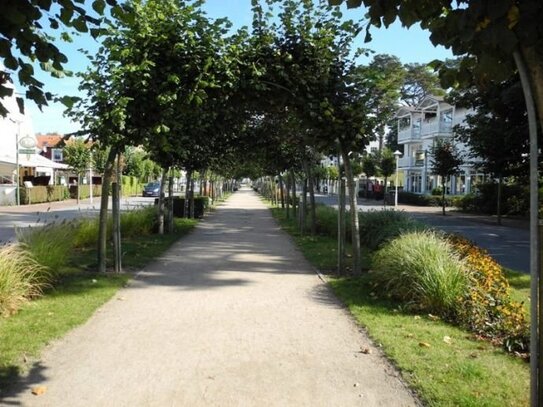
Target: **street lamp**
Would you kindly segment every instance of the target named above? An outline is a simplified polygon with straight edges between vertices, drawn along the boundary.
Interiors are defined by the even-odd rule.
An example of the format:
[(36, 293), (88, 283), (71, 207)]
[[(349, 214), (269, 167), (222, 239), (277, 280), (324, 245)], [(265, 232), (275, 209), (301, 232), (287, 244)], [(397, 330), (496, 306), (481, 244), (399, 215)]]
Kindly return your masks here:
[(395, 208), (397, 208), (398, 204), (398, 175), (399, 159), (402, 154), (399, 150), (397, 150), (393, 153), (396, 159), (396, 167), (395, 186)]

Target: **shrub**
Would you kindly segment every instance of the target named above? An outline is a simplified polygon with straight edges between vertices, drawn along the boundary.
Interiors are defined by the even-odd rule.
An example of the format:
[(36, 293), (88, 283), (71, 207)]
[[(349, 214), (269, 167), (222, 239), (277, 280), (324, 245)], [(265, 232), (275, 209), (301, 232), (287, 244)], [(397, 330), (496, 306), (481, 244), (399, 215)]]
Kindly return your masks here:
[[(79, 187), (80, 191), (80, 199), (86, 199), (90, 197), (90, 185), (71, 185), (73, 186), (69, 186), (69, 194), (71, 199), (77, 199), (77, 190)], [(102, 189), (102, 185), (93, 185), (93, 196), (96, 197), (101, 196)]]
[(361, 243), (374, 251), (383, 244), (403, 233), (425, 229), (426, 227), (412, 218), (405, 212), (393, 210), (373, 210), (359, 213), (359, 219)]
[(74, 247), (78, 248), (87, 247), (91, 246), (97, 243), (98, 238), (99, 224), (99, 218), (81, 218), (78, 222), (76, 229), (75, 229), (72, 242)]
[[(338, 211), (330, 206), (320, 204), (316, 206), (316, 213), (317, 233), (322, 235), (326, 235), (330, 236), (337, 237), (338, 231)], [(310, 222), (309, 215), (307, 220), (309, 225)]]
[[(398, 196), (398, 202), (404, 204), (420, 206), (442, 206), (442, 196), (432, 195), (418, 194), (414, 193), (401, 191)], [(451, 206), (454, 196), (445, 196), (445, 202), (446, 206)]]
[(31, 188), (21, 187), (20, 190), (20, 199), (22, 204), (29, 204), (40, 203), (66, 200), (69, 196), (69, 192), (67, 186), (57, 185), (50, 185), (46, 186), (35, 186)]
[(455, 250), (464, 260), (468, 268), (469, 287), (458, 309), (458, 322), (477, 334), (505, 343), (509, 343), (513, 340), (517, 345), (514, 350), (518, 350), (519, 346), (527, 351), (528, 335), (528, 325), (526, 319), (526, 315), (523, 304), (513, 301), (510, 296), (510, 287), (501, 267), (488, 255), (486, 251), (476, 246), (466, 239), (457, 235), (449, 235), (447, 239), (453, 246)]
[(19, 243), (4, 246), (0, 248), (0, 316), (7, 316), (13, 314), (26, 301), (41, 294), (42, 290), (46, 284), (47, 278), (47, 272), (45, 268), (34, 259), (24, 244)]
[(38, 263), (46, 267), (52, 275), (58, 275), (61, 268), (67, 264), (68, 260), (69, 254), (73, 247), (73, 237), (77, 230), (78, 221), (63, 221), (59, 223), (54, 222), (44, 226), (36, 227), (31, 227), (17, 230), (17, 237), (19, 241), (25, 243), (31, 253)]
[(373, 264), (386, 293), (407, 303), (411, 308), (432, 313), (449, 318), (455, 314), (458, 301), (463, 297), (468, 282), (463, 263), (460, 258), (453, 250), (452, 246), (436, 233), (431, 231), (405, 233), (388, 243), (374, 255)]
[(156, 221), (156, 208), (152, 207), (146, 207), (146, 208), (122, 212), (121, 215), (121, 232), (122, 236), (130, 237), (134, 237), (151, 234), (154, 228)]

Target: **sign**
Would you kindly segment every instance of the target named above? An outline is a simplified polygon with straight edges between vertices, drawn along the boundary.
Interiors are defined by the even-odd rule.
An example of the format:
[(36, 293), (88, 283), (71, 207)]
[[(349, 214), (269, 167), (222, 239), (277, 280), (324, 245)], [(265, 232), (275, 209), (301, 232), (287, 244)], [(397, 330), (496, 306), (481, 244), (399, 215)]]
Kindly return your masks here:
[(36, 146), (36, 142), (35, 138), (32, 137), (27, 135), (28, 136), (25, 136), (19, 140), (19, 145), (24, 149), (34, 149)]
[(33, 148), (20, 148), (19, 150), (19, 154), (35, 154), (35, 149)]

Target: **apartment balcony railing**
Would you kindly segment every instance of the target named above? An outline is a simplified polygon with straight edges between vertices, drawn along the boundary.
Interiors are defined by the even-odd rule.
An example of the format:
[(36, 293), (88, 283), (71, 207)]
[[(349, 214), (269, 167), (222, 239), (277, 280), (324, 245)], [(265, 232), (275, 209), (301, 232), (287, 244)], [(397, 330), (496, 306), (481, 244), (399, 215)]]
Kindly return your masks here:
[(439, 134), (440, 135), (452, 135), (452, 123), (439, 122), (437, 120), (433, 121), (422, 123), (421, 129), (421, 133), (422, 137), (426, 136)]
[(406, 128), (408, 129), (401, 130), (398, 134), (398, 142), (400, 143), (404, 143), (412, 141), (420, 140), (421, 135), (420, 130), (420, 128)]
[(415, 166), (415, 157), (402, 157), (399, 159), (398, 166), (401, 168), (411, 167)]

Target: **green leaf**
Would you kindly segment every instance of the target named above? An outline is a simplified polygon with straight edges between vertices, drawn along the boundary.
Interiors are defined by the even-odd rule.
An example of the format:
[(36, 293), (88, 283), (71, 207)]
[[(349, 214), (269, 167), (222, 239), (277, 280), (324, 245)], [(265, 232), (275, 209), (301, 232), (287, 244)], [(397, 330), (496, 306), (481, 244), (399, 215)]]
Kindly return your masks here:
[(88, 32), (88, 29), (85, 18), (81, 16), (74, 20), (72, 24), (75, 29), (80, 32)]
[(18, 64), (16, 59), (14, 57), (10, 56), (9, 56), (4, 59), (4, 66), (9, 69), (15, 70), (18, 68)]
[(105, 1), (103, 0), (96, 0), (92, 2), (92, 7), (98, 14), (102, 15), (104, 11), (105, 7)]

